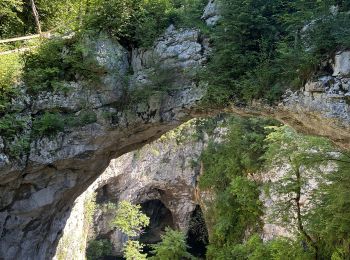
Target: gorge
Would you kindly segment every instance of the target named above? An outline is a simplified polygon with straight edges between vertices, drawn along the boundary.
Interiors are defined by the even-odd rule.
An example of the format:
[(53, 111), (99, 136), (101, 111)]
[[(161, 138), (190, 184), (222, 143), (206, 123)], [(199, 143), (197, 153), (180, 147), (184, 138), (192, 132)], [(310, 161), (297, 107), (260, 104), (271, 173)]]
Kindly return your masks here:
[[(220, 105), (203, 106), (208, 90), (208, 83), (197, 75), (197, 71), (208, 67), (213, 54), (213, 43), (203, 29), (170, 24), (150, 46), (126, 45), (124, 40), (101, 31), (96, 35), (83, 37), (83, 52), (93, 60), (98, 81), (78, 76), (50, 89), (41, 90), (35, 94), (25, 81), (16, 82), (20, 90), (18, 94), (10, 99), (10, 104), (1, 116), (10, 115), (12, 131), (0, 129), (0, 259), (85, 259), (86, 239), (107, 238), (113, 243), (113, 256), (121, 256), (124, 239), (122, 232), (112, 231), (107, 223), (112, 216), (101, 209), (108, 201), (116, 204), (123, 199), (142, 206), (144, 212), (151, 217), (150, 231), (139, 241), (158, 243), (166, 225), (180, 230), (191, 236), (190, 224), (194, 214), (202, 211), (205, 219), (206, 212), (205, 201), (201, 196), (209, 195), (198, 187), (198, 179), (201, 174), (201, 154), (213, 139), (220, 143), (221, 135), (225, 135), (224, 128), (217, 127), (209, 133), (201, 131), (202, 139), (190, 139), (197, 130), (187, 121), (194, 118), (221, 118), (222, 112), (241, 117), (261, 117), (274, 119), (304, 134), (328, 138), (337, 147), (346, 150), (350, 149), (350, 52), (346, 47), (333, 53), (318, 68), (322, 73), (311, 78), (299, 89), (285, 90), (280, 101), (274, 104), (267, 104), (258, 99), (247, 103), (234, 102), (224, 107)], [(221, 17), (217, 0), (210, 0), (201, 15), (204, 25), (214, 30)], [(90, 200), (95, 191), (97, 208), (93, 215), (92, 224), (85, 221), (86, 201)], [(265, 237), (272, 237), (278, 227), (265, 227)], [(212, 230), (208, 220), (203, 220), (210, 240)], [(68, 46), (58, 52), (63, 56), (71, 51)], [(14, 119), (19, 120), (22, 125), (19, 131)], [(75, 38), (71, 35), (65, 34), (67, 42)], [(45, 128), (45, 123), (51, 118), (53, 122)], [(22, 150), (23, 143), (27, 143), (27, 149)], [(203, 257), (203, 249), (197, 255)], [(209, 243), (207, 237), (204, 244)]]

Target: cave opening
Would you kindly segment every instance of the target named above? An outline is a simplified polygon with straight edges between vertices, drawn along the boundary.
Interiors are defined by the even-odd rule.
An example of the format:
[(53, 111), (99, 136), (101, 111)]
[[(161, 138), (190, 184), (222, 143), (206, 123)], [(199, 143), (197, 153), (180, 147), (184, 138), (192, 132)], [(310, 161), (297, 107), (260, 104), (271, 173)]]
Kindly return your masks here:
[(200, 259), (205, 259), (206, 252), (207, 250), (207, 246), (209, 242), (208, 237), (208, 232), (205, 221), (203, 213), (200, 206), (198, 205), (197, 205), (191, 216), (188, 233), (187, 234), (187, 244), (189, 247), (188, 251), (194, 256)]
[(140, 242), (144, 244), (153, 244), (157, 243), (161, 241), (161, 236), (165, 231), (166, 227), (174, 228), (174, 223), (172, 214), (168, 208), (158, 199), (153, 199), (155, 200), (150, 200), (140, 204), (142, 212), (146, 214), (150, 219), (150, 224), (146, 227), (144, 231), (140, 237)]

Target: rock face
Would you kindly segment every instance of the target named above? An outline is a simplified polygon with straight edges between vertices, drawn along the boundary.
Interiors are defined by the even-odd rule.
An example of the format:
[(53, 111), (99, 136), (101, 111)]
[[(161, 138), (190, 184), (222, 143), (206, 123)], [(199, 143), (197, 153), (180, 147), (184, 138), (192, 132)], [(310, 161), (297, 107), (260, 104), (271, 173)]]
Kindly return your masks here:
[[(14, 159), (5, 152), (7, 144), (0, 136), (0, 258), (11, 259), (50, 259), (55, 253), (55, 249), (74, 201), (105, 169), (111, 160), (150, 142), (195, 115), (197, 102), (203, 97), (204, 91), (193, 78), (190, 72), (202, 65), (208, 52), (208, 46), (198, 30), (180, 30), (170, 27), (164, 35), (148, 50), (133, 50), (129, 52), (118, 43), (102, 35), (98, 39), (86, 40), (96, 59), (106, 72), (100, 83), (84, 87), (84, 82), (66, 82), (69, 93), (59, 91), (43, 93), (37, 98), (32, 98), (24, 92), (12, 105), (21, 112), (17, 114), (25, 123), (24, 136), (30, 135), (34, 119), (47, 110), (62, 110), (62, 117), (66, 114), (78, 117), (87, 112), (92, 113), (94, 121), (78, 126), (65, 126), (65, 130), (51, 137), (39, 137), (31, 141), (29, 154)], [(343, 147), (350, 149), (349, 94), (349, 81), (345, 75), (348, 71), (347, 54), (337, 54), (335, 72), (328, 89), (323, 83), (311, 84), (304, 90), (288, 95), (279, 107), (263, 107), (233, 108), (233, 112), (239, 114), (255, 114), (273, 116), (303, 132), (327, 136)], [(146, 89), (151, 86), (164, 86), (165, 82), (161, 76), (165, 73), (171, 75), (170, 88), (166, 91), (151, 95), (131, 105), (125, 106), (125, 89), (132, 91)], [(210, 25), (213, 17), (212, 7), (215, 1), (211, 1), (204, 18)], [(125, 79), (129, 71), (134, 71), (129, 83), (125, 85)], [(20, 143), (20, 135), (16, 144), (9, 145), (15, 147)]]
[(346, 52), (341, 52), (336, 54), (335, 56), (335, 60), (333, 76), (350, 76), (350, 51), (344, 51)]
[(328, 137), (342, 147), (346, 149), (350, 148), (350, 138), (349, 134), (350, 126), (350, 90), (349, 63), (339, 61), (349, 56), (349, 51), (336, 56), (336, 63), (333, 76), (329, 75), (319, 77), (315, 80), (308, 82), (303, 89), (297, 92), (290, 92), (285, 94), (284, 100), (275, 111), (276, 117), (280, 119), (300, 131), (305, 133), (321, 135)]
[[(24, 94), (23, 109), (23, 115), (35, 115), (41, 111), (55, 108), (77, 116), (84, 112), (87, 104), (89, 109), (96, 117), (95, 122), (78, 127), (65, 127), (65, 130), (52, 137), (42, 137), (31, 142), (29, 156), (15, 160), (0, 150), (0, 196), (0, 258), (11, 259), (47, 259), (52, 257), (74, 200), (105, 170), (111, 159), (142, 146), (189, 118), (189, 111), (203, 95), (203, 90), (190, 80), (191, 78), (183, 73), (183, 69), (193, 69), (204, 61), (205, 48), (199, 32), (195, 30), (176, 30), (172, 27), (155, 44), (148, 52), (152, 56), (161, 58), (160, 67), (170, 68), (177, 80), (172, 83), (172, 88), (164, 93), (155, 94), (147, 99), (127, 108), (121, 108), (118, 104), (123, 103), (124, 76), (131, 66), (142, 63), (135, 70), (134, 78), (127, 87), (131, 90), (148, 86), (155, 80), (147, 77), (152, 69), (148, 63), (153, 61), (140, 58), (129, 59), (129, 53), (119, 44), (103, 36), (89, 43), (98, 62), (107, 72), (98, 86), (83, 88), (83, 82), (66, 82), (71, 86), (70, 93), (42, 93), (38, 99), (32, 100)], [(139, 73), (145, 75), (147, 84), (138, 79)], [(31, 121), (27, 121), (30, 131)]]
[(210, 0), (208, 4), (205, 8), (204, 13), (202, 17), (203, 21), (204, 19), (205, 21), (208, 26), (212, 26), (216, 25), (220, 18), (218, 2), (218, 0)]
[(157, 141), (145, 146), (140, 150), (126, 154), (112, 161), (102, 175), (76, 200), (71, 214), (63, 231), (63, 235), (60, 240), (55, 259), (59, 259), (63, 255), (75, 255), (75, 259), (84, 259), (85, 252), (78, 248), (85, 248), (87, 234), (83, 219), (86, 214), (86, 199), (91, 199), (91, 195), (96, 191), (97, 208), (90, 226), (90, 238), (100, 237), (107, 238), (112, 241), (115, 255), (122, 255), (122, 247), (126, 239), (121, 232), (110, 227), (109, 223), (115, 216), (115, 207), (108, 208), (108, 203), (116, 204), (120, 201), (125, 200), (142, 205), (159, 200), (171, 213), (170, 225), (181, 230), (186, 233), (188, 231), (191, 216), (199, 202), (196, 195), (197, 187), (197, 178), (200, 172), (197, 162), (208, 141), (207, 135), (203, 133), (203, 137), (199, 139), (194, 125), (189, 122), (179, 128), (164, 135)]
[[(228, 111), (241, 115), (255, 115), (272, 117), (292, 127), (297, 130), (306, 134), (317, 135), (327, 137), (337, 145), (345, 149), (350, 149), (350, 79), (349, 75), (345, 73), (348, 69), (348, 63), (344, 62), (336, 61), (334, 69), (337, 75), (330, 73), (327, 75), (320, 76), (307, 82), (303, 88), (297, 91), (287, 90), (283, 96), (282, 102), (276, 106), (267, 106), (257, 102), (245, 107), (231, 107)], [(345, 60), (348, 56), (348, 52), (338, 53), (336, 60)]]

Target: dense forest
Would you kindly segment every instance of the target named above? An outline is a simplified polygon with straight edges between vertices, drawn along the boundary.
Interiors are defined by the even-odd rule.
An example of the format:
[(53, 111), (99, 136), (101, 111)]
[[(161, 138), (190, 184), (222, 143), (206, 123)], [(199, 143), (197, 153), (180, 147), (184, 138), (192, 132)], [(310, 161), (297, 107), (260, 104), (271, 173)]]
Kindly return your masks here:
[[(349, 234), (350, 230), (349, 215), (349, 170), (350, 154), (334, 147), (327, 139), (299, 134), (287, 126), (280, 126), (272, 121), (253, 118), (250, 119), (233, 119), (230, 123), (230, 129), (227, 140), (222, 144), (216, 144), (212, 143), (202, 155), (204, 174), (200, 180), (200, 188), (215, 191), (216, 197), (210, 210), (208, 222), (213, 224), (213, 232), (207, 254), (207, 259), (349, 259), (350, 253)], [(259, 235), (262, 231), (263, 221), (262, 217), (267, 209), (260, 199), (262, 194), (268, 197), (274, 197), (274, 204), (268, 209), (272, 223), (277, 223), (294, 235), (290, 237), (277, 237), (267, 242), (262, 240)], [(264, 176), (277, 167), (284, 167), (288, 165), (282, 178), (278, 178), (274, 181), (264, 182)], [(331, 165), (333, 170), (329, 173), (325, 169)]]
[[(32, 96), (37, 96), (44, 91), (67, 91), (64, 82), (77, 80), (84, 81), (88, 87), (99, 81), (99, 76), (105, 73), (92, 57), (86, 44), (86, 39), (105, 34), (118, 41), (127, 49), (150, 47), (168, 26), (198, 28), (209, 40), (212, 50), (204, 68), (196, 72), (195, 79), (207, 83), (207, 92), (200, 106), (204, 109), (213, 108), (224, 108), (230, 105), (246, 106), (255, 101), (273, 105), (280, 101), (286, 89), (298, 90), (309, 80), (330, 72), (325, 62), (336, 52), (350, 48), (350, 0), (219, 0), (221, 18), (215, 26), (208, 28), (201, 19), (207, 0), (0, 0), (0, 40), (40, 33), (43, 37), (30, 40), (0, 44), (0, 136), (9, 141), (17, 140), (7, 151), (14, 159), (28, 152), (31, 139), (38, 137), (55, 135), (67, 125), (84, 125), (96, 119), (88, 112), (77, 117), (62, 117), (59, 111), (47, 111), (33, 120), (33, 131), (19, 139), (14, 137), (25, 130), (26, 122), (16, 116), (19, 110), (11, 101), (24, 91)], [(320, 137), (303, 135), (272, 120), (255, 118), (243, 119), (231, 119), (227, 140), (221, 144), (211, 143), (201, 156), (204, 172), (200, 179), (200, 188), (215, 193), (215, 200), (211, 206), (209, 217), (206, 221), (212, 225), (212, 233), (207, 250), (207, 259), (350, 259), (350, 154), (336, 147), (329, 141)], [(260, 236), (263, 224), (264, 207), (259, 198), (263, 195), (287, 198), (276, 202), (271, 209), (273, 215), (294, 236), (276, 238), (265, 242)], [(169, 229), (161, 244), (155, 246), (153, 259), (172, 259), (193, 258), (186, 251), (185, 236)], [(283, 178), (275, 182), (263, 183), (263, 172), (289, 165)], [(146, 259), (140, 252), (142, 247), (135, 241), (130, 242), (127, 259)], [(140, 93), (130, 92), (120, 108), (125, 109), (139, 98)], [(161, 87), (149, 91), (166, 91), (170, 86), (170, 78), (161, 82)], [(302, 211), (301, 199), (305, 195), (311, 208)], [(176, 244), (179, 255), (174, 258), (175, 251), (169, 257), (169, 248)], [(94, 244), (91, 249), (96, 252), (106, 245)], [(332, 164), (333, 173), (325, 173), (323, 169)], [(310, 182), (316, 182), (318, 187), (310, 191)], [(26, 48), (24, 52), (11, 51)]]

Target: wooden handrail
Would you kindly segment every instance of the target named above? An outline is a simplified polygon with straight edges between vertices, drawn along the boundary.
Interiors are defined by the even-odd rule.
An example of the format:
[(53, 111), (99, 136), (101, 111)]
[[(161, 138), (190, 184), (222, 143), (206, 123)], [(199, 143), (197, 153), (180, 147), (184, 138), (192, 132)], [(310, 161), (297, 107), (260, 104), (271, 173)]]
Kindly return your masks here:
[(36, 35), (23, 36), (23, 37), (12, 38), (1, 40), (0, 39), (0, 44), (13, 42), (18, 41), (30, 40), (31, 39), (38, 38), (42, 35), (38, 34), (34, 34)]
[[(74, 21), (72, 20), (68, 22), (67, 22), (48, 31), (38, 34), (31, 35), (19, 37), (0, 40), (0, 44), (2, 44), (19, 41), (24, 41), (33, 39), (38, 38), (45, 38), (50, 39), (52, 35), (51, 33), (61, 28), (65, 25), (68, 25), (72, 23)], [(19, 53), (27, 51), (36, 47), (28, 47), (26, 48), (22, 48), (0, 52), (0, 55), (5, 55), (18, 52)]]
[(30, 50), (36, 47), (34, 47), (34, 46), (32, 47), (20, 48), (18, 49), (10, 50), (2, 52), (0, 52), (0, 56), (2, 55), (6, 55), (14, 53), (22, 53)]
[(21, 41), (29, 40), (31, 39), (43, 37), (44, 38), (50, 38), (50, 33), (51, 31), (45, 33), (32, 35), (19, 37), (6, 39), (2, 40), (0, 40), (0, 44), (8, 43), (12, 42)]

